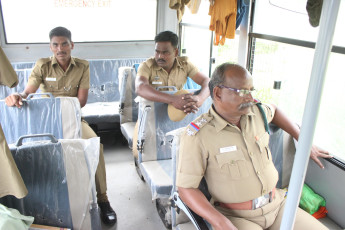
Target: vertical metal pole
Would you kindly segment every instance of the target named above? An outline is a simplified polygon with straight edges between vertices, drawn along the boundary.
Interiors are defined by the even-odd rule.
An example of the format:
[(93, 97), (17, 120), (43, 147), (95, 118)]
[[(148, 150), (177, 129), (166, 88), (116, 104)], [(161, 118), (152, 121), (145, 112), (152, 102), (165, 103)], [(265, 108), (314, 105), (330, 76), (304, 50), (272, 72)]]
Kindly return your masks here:
[(321, 97), (325, 74), (332, 45), (332, 41), (340, 3), (340, 0), (324, 0), (320, 21), (320, 29), (316, 45), (311, 76), (305, 108), (302, 123), (301, 131), (298, 144), (290, 181), (288, 194), (280, 230), (288, 230), (293, 229), (294, 222), (296, 217), (296, 213), (303, 185), (312, 144)]

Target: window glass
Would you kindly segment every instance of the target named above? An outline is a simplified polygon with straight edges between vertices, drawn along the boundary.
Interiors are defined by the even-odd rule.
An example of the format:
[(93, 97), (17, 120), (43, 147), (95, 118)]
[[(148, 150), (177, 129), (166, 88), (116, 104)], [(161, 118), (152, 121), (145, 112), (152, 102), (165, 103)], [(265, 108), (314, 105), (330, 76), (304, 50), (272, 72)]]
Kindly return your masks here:
[[(319, 27), (312, 27), (309, 22), (309, 17), (306, 8), (306, 1), (294, 0), (289, 1), (281, 0), (261, 0), (255, 2), (255, 10), (253, 32), (256, 33), (271, 35), (301, 40), (316, 42), (318, 34)], [(344, 1), (341, 1), (340, 7), (337, 20), (336, 29), (334, 36), (333, 44), (339, 46), (345, 47), (345, 30), (343, 29), (345, 25), (345, 5)]]
[(51, 0), (1, 0), (1, 4), (7, 43), (34, 43), (49, 42), (48, 34), (51, 29), (58, 26), (63, 26), (72, 31), (72, 41), (77, 42), (108, 41), (147, 40), (153, 40), (156, 29), (156, 20), (157, 0)]
[[(257, 98), (264, 102), (276, 104), (289, 118), (301, 125), (307, 95), (311, 72), (313, 61), (314, 49), (307, 48), (259, 39), (256, 39), (254, 55), (253, 72), (254, 86), (258, 91)], [(315, 144), (331, 152), (331, 154), (345, 161), (345, 143), (342, 139), (343, 135), (343, 127), (345, 127), (345, 109), (340, 102), (345, 96), (345, 91), (342, 89), (345, 84), (345, 79), (342, 75), (341, 67), (345, 61), (345, 54), (340, 54), (332, 53), (328, 65), (320, 108), (314, 139)], [(273, 89), (274, 81), (281, 81), (281, 90)]]

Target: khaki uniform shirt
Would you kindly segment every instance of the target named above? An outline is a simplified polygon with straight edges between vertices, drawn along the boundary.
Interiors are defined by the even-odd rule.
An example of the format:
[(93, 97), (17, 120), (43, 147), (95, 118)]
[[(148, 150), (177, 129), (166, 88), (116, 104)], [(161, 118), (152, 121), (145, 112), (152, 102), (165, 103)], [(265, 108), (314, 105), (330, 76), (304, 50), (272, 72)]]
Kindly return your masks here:
[(32, 85), (37, 87), (40, 86), (41, 91), (45, 93), (48, 92), (52, 93), (56, 97), (61, 96), (72, 97), (76, 97), (78, 93), (79, 88), (85, 89), (89, 89), (90, 74), (88, 61), (72, 57), (70, 64), (65, 73), (57, 62), (56, 57), (51, 57), (49, 58), (43, 58), (38, 60), (30, 76), (28, 81), (28, 85)]
[[(215, 201), (226, 203), (236, 203), (248, 201), (256, 198), (268, 193), (275, 187), (278, 180), (278, 173), (272, 161), (272, 157), (268, 145), (269, 135), (265, 130), (263, 118), (257, 106), (253, 106), (248, 114), (242, 116), (240, 122), (241, 126), (241, 130), (236, 126), (230, 124), (217, 114), (212, 106), (208, 113), (202, 115), (189, 125), (181, 138), (180, 150), (177, 174), (177, 186), (187, 188), (198, 188), (200, 181), (204, 175), (207, 182), (209, 191)], [(264, 104), (263, 106), (268, 122), (272, 121), (274, 114), (273, 109), (268, 105)]]
[[(18, 198), (23, 198), (28, 192), (25, 186), (21, 176), (15, 163), (11, 153), (8, 147), (1, 125), (0, 126), (0, 197), (8, 195), (12, 195)], [(0, 46), (0, 84), (3, 84), (12, 87), (16, 86), (18, 84), (18, 80), (17, 75), (13, 69), (13, 68)]]
[(176, 57), (172, 70), (169, 75), (163, 68), (158, 66), (154, 58), (149, 59), (144, 62), (139, 66), (137, 75), (146, 77), (149, 81), (150, 85), (154, 87), (163, 86), (175, 86), (178, 90), (182, 89), (187, 80), (187, 76), (194, 80), (193, 78), (199, 71), (188, 59), (188, 57)]
[(18, 83), (18, 79), (17, 75), (9, 61), (6, 56), (1, 47), (0, 48), (0, 85), (5, 85), (11, 88), (16, 86)]

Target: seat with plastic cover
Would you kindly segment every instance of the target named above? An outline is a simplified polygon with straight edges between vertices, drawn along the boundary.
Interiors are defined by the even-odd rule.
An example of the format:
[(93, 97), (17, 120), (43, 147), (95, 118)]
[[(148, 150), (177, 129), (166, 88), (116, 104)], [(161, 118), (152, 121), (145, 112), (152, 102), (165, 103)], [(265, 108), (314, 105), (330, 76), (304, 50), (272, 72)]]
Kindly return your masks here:
[(135, 126), (138, 116), (138, 103), (134, 101), (137, 96), (135, 92), (135, 82), (136, 72), (134, 67), (119, 67), (119, 80), (120, 102), (119, 108), (120, 118), (120, 125), (123, 136), (127, 139), (129, 147), (132, 148), (132, 143), (134, 130)]
[(27, 135), (47, 133), (53, 134), (57, 139), (72, 139), (81, 138), (81, 114), (79, 100), (75, 97), (55, 97), (48, 93), (49, 94), (30, 94), (24, 102), (21, 108), (7, 106), (4, 100), (0, 100), (0, 119), (6, 139), (9, 144), (14, 143), (20, 136)]
[[(31, 135), (20, 137), (16, 143), (10, 145), (10, 149), (19, 171), (28, 190), (28, 195), (20, 200), (12, 196), (6, 196), (0, 199), (0, 203), (10, 208), (17, 209), (21, 214), (26, 215), (33, 216), (35, 224), (73, 229), (91, 229), (95, 230), (100, 228), (100, 222), (95, 195), (94, 177), (98, 162), (99, 154), (99, 138), (66, 140), (62, 139), (58, 140), (50, 134), (43, 134), (39, 135)], [(46, 137), (50, 140), (27, 142), (23, 143), (26, 138), (35, 139), (42, 136)]]

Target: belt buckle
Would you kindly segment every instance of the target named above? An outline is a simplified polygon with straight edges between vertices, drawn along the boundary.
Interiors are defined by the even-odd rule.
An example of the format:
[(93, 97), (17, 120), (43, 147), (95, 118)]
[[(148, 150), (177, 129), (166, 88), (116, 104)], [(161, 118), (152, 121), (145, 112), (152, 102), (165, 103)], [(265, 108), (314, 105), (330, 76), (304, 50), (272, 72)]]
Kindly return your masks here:
[(271, 202), (271, 192), (269, 193), (264, 195), (257, 198), (252, 201), (252, 208), (253, 210), (261, 207)]

